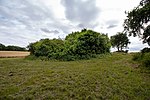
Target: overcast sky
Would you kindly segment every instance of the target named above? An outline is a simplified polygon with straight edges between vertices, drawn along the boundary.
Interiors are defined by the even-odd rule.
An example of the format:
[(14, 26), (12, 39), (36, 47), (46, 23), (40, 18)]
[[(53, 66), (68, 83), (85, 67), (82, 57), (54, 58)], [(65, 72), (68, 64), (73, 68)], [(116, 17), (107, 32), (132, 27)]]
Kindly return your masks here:
[[(73, 31), (79, 31), (84, 28), (86, 28), (94, 30), (101, 33), (108, 33), (109, 37), (119, 32), (123, 31), (123, 25), (122, 27), (125, 17), (126, 19), (125, 11), (129, 11), (131, 10), (139, 4), (140, 0), (0, 0), (0, 43), (7, 45), (14, 45), (26, 47), (29, 43), (45, 38), (64, 38), (65, 36)], [(143, 45), (141, 40), (136, 37), (137, 38), (130, 37), (131, 44), (129, 45), (130, 51), (138, 51), (143, 48), (147, 44)]]

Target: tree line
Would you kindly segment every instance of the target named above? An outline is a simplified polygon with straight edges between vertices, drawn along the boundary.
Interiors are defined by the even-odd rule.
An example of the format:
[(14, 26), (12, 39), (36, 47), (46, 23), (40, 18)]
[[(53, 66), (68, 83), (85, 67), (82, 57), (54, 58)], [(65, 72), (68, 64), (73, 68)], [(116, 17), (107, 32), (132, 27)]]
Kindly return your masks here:
[(6, 46), (5, 45), (0, 43), (0, 51), (27, 51), (26, 48), (21, 47), (17, 46), (10, 45)]

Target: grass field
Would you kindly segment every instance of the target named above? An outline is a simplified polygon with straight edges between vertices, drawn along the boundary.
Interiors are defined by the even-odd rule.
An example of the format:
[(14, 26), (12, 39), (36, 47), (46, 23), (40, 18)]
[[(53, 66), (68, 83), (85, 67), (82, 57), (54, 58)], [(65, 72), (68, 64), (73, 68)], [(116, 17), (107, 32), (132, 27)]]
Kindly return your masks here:
[(64, 62), (56, 61), (41, 61), (37, 60), (33, 61), (25, 60), (22, 58), (17, 59), (9, 58), (1, 58), (0, 61), (0, 100), (13, 100), (11, 99), (20, 100), (25, 99), (45, 100), (49, 99), (50, 100), (95, 100), (95, 99), (100, 100), (150, 100), (150, 71), (143, 68), (139, 68), (137, 63), (131, 60), (133, 54), (119, 54), (115, 53), (117, 54), (108, 55), (98, 59), (85, 60), (77, 61)]
[(12, 58), (19, 57), (24, 57), (29, 55), (30, 53), (31, 52), (18, 51), (0, 51), (0, 58), (10, 58), (14, 57)]

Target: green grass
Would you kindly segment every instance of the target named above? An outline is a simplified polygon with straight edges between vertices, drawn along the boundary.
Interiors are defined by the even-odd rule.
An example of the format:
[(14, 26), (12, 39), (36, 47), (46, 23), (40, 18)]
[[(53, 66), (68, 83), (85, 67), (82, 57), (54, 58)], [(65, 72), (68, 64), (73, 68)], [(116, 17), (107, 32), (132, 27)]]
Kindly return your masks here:
[(75, 100), (96, 100), (94, 99), (103, 100), (150, 100), (150, 71), (143, 68), (139, 68), (137, 63), (132, 61), (132, 54), (122, 54), (116, 53), (114, 54), (105, 56), (101, 58), (97, 59), (85, 60), (65, 62), (59, 61), (40, 61), (38, 60), (32, 61), (21, 59), (11, 59), (6, 58), (0, 59), (0, 100), (14, 99), (17, 100), (27, 99), (44, 100), (48, 99), (51, 100), (55, 99), (66, 100), (70, 99)]

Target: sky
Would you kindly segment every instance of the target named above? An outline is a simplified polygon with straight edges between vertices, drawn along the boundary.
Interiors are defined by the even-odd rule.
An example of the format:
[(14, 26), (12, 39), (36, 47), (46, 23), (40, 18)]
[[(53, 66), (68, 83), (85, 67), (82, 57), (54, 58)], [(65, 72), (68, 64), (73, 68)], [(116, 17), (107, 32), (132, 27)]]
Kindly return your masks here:
[[(30, 43), (37, 41), (41, 39), (48, 38), (52, 39), (55, 38), (63, 38), (70, 33), (75, 31), (79, 31), (84, 28), (91, 29), (100, 33), (108, 33), (109, 37), (116, 34), (118, 32), (122, 32), (123, 30), (123, 23), (125, 18), (126, 20), (126, 16), (125, 11), (129, 11), (131, 10), (139, 4), (140, 0), (0, 0), (0, 43), (1, 43), (5, 45), (14, 45), (18, 46), (25, 47)], [(131, 44), (129, 45), (129, 49), (131, 52), (134, 51), (138, 51), (144, 48), (148, 44), (142, 44), (142, 41), (137, 37), (129, 37), (130, 39)], [(111, 49), (113, 51), (118, 49)]]

